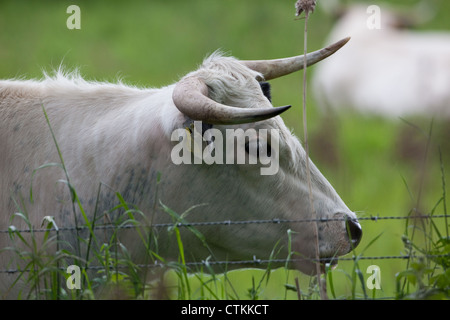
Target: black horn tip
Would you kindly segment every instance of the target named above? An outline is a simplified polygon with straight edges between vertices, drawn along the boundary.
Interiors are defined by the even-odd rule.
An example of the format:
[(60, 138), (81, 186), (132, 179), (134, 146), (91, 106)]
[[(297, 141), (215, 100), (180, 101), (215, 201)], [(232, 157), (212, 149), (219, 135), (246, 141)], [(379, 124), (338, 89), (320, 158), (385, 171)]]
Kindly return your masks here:
[(291, 105), (288, 105), (284, 106), (276, 107), (276, 109), (280, 110), (280, 113), (284, 112), (290, 108), (291, 108)]

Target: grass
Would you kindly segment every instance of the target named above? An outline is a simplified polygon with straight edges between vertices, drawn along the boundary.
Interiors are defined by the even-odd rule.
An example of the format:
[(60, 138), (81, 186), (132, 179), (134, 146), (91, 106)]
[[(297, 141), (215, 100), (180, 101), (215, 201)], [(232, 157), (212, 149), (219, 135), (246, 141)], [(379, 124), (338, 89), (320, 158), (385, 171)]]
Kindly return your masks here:
[[(169, 84), (196, 67), (207, 54), (221, 48), (242, 59), (263, 59), (298, 54), (303, 51), (303, 22), (294, 21), (294, 1), (228, 1), (226, 7), (219, 1), (134, 1), (129, 3), (79, 0), (82, 18), (81, 30), (69, 30), (65, 27), (67, 3), (51, 1), (7, 1), (0, 3), (0, 30), (11, 30), (0, 34), (0, 58), (7, 63), (0, 65), (0, 78), (41, 77), (43, 69), (56, 68), (62, 63), (69, 68), (80, 67), (87, 78), (112, 81), (121, 76), (125, 82), (140, 86), (160, 86)], [(94, 287), (107, 283), (118, 288), (114, 292), (117, 296), (148, 297), (197, 298), (242, 298), (297, 299), (299, 287), (302, 299), (318, 299), (317, 285), (314, 280), (292, 271), (277, 269), (256, 270), (251, 268), (211, 275), (207, 265), (199, 270), (183, 263), (182, 257), (166, 275), (134, 264), (127, 249), (120, 245), (117, 231), (121, 224), (130, 223), (141, 232), (140, 239), (147, 247), (149, 263), (164, 262), (157, 252), (157, 240), (151, 230), (144, 228), (143, 217), (137, 208), (123, 202), (117, 194), (120, 205), (110, 211), (120, 211), (122, 219), (111, 225), (111, 240), (104, 244), (89, 229), (99, 227), (97, 219), (78, 221), (84, 231), (78, 237), (80, 244), (91, 249), (81, 255), (60, 238), (64, 231), (54, 234), (58, 221), (46, 221), (41, 232), (10, 230), (12, 237), (27, 248), (15, 252), (33, 271), (20, 273), (21, 278), (35, 284), (32, 291), (23, 293), (22, 298), (77, 299), (99, 298)], [(430, 137), (430, 119), (406, 119), (412, 126), (400, 119), (390, 120), (363, 117), (350, 111), (328, 116), (315, 109), (315, 100), (310, 93), (308, 97), (308, 125), (311, 157), (347, 204), (362, 217), (412, 216), (416, 209), (423, 213), (447, 214), (445, 177), (450, 168), (450, 152), (448, 122), (442, 119), (435, 119)], [(366, 298), (387, 299), (420, 298), (438, 290), (436, 297), (442, 297), (442, 290), (448, 290), (448, 259), (432, 258), (370, 260), (363, 257), (396, 256), (411, 253), (423, 255), (448, 254), (448, 221), (443, 218), (416, 220), (361, 220), (364, 236), (359, 247), (326, 276), (329, 298)], [(300, 75), (291, 75), (272, 81), (274, 105), (294, 105), (282, 117), (298, 136), (302, 137)], [(309, 21), (308, 47), (313, 50), (321, 46), (332, 25), (332, 20), (318, 8)], [(78, 259), (86, 270), (94, 266), (92, 260), (97, 260), (96, 269), (82, 272), (84, 292), (56, 290), (67, 279), (66, 267)], [(418, 28), (448, 30), (449, 1), (441, 1), (436, 17)], [(370, 265), (379, 265), (381, 272), (381, 289), (370, 291), (365, 280), (371, 275), (365, 272)], [(27, 221), (27, 211), (21, 199), (16, 199), (19, 210), (12, 222)], [(163, 282), (146, 282), (138, 272), (155, 273)], [(44, 248), (61, 246), (57, 256), (47, 255)], [(398, 0), (390, 3), (410, 5), (417, 1)], [(177, 234), (175, 224), (172, 234), (176, 241)], [(351, 259), (353, 255), (361, 258), (355, 262)], [(149, 293), (150, 286), (156, 291)]]
[[(108, 242), (100, 244), (95, 232), (89, 232), (87, 237), (78, 236), (78, 248), (87, 243), (88, 252), (92, 250), (93, 254), (84, 258), (67, 249), (61, 249), (64, 245), (60, 237), (61, 231), (51, 217), (44, 217), (42, 229), (35, 230), (29, 221), (26, 211), (16, 213), (11, 220), (20, 219), (26, 222), (28, 229), (19, 231), (12, 224), (9, 235), (19, 244), (10, 248), (26, 266), (17, 270), (17, 283), (21, 280), (28, 284), (30, 290), (21, 292), (18, 298), (31, 299), (66, 299), (127, 298), (138, 299), (155, 298), (190, 299), (296, 299), (316, 299), (320, 298), (316, 278), (309, 278), (309, 284), (300, 286), (295, 280), (303, 276), (297, 272), (282, 268), (271, 270), (270, 265), (265, 269), (247, 269), (231, 271), (217, 274), (207, 261), (199, 267), (193, 267), (186, 261), (180, 230), (180, 223), (187, 224), (185, 217), (189, 210), (180, 215), (164, 205), (161, 206), (173, 219), (173, 226), (166, 231), (174, 234), (179, 251), (179, 262), (168, 262), (156, 255), (150, 245), (153, 239), (148, 234), (142, 234), (141, 239), (147, 249), (148, 254), (166, 268), (155, 281), (146, 282), (141, 274), (156, 272), (147, 265), (139, 265), (133, 262), (132, 258), (126, 247), (120, 242), (118, 234), (121, 228), (132, 226), (140, 233), (142, 224), (132, 215), (138, 211), (129, 209), (129, 205), (121, 202), (120, 206), (124, 211), (125, 219), (120, 219), (112, 225), (113, 233)], [(415, 218), (412, 224), (407, 220), (402, 238), (406, 255), (410, 256), (406, 267), (395, 275), (395, 299), (450, 299), (450, 242), (448, 226), (442, 230), (435, 219)], [(380, 298), (376, 289), (370, 290), (362, 263), (367, 249), (382, 238), (382, 233), (369, 243), (359, 254), (353, 253), (352, 270), (348, 273), (342, 270), (329, 271), (324, 275), (331, 299), (375, 299)], [(74, 262), (78, 265), (82, 264), (82, 285), (80, 290), (70, 290), (64, 285), (70, 275), (66, 270)], [(439, 213), (447, 215), (445, 180), (445, 176), (442, 172), (442, 197), (430, 212), (431, 218)], [(343, 295), (336, 290), (339, 285), (336, 279), (341, 272), (345, 275), (350, 291)], [(200, 232), (191, 226), (186, 227), (192, 232), (207, 246), (207, 241)], [(78, 227), (92, 229), (93, 222), (87, 221)], [(95, 289), (107, 286), (107, 290)], [(72, 191), (76, 200), (76, 191)], [(38, 235), (39, 231), (43, 233), (42, 237)], [(211, 264), (215, 260), (211, 256)]]

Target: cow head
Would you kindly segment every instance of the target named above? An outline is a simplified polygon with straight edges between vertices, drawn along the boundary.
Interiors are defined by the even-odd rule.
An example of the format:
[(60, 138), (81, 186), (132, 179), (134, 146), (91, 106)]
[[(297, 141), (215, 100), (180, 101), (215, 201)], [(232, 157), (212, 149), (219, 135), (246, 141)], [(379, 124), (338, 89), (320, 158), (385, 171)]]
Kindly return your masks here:
[[(177, 204), (182, 203), (186, 206), (201, 203), (208, 203), (203, 213), (193, 214), (197, 219), (216, 220), (289, 220), (289, 223), (257, 224), (248, 224), (243, 227), (218, 227), (213, 230), (205, 231), (208, 242), (216, 251), (218, 256), (228, 260), (249, 259), (256, 256), (261, 259), (268, 258), (276, 243), (282, 248), (280, 252), (286, 257), (290, 233), (292, 248), (301, 262), (296, 266), (307, 274), (315, 270), (311, 259), (316, 258), (317, 238), (319, 256), (323, 259), (330, 259), (347, 253), (358, 244), (361, 237), (361, 229), (354, 213), (350, 211), (327, 180), (307, 157), (306, 153), (298, 139), (291, 133), (278, 115), (290, 106), (273, 108), (266, 85), (261, 85), (261, 81), (273, 79), (303, 68), (304, 56), (268, 61), (240, 61), (234, 58), (214, 54), (205, 60), (200, 68), (184, 77), (174, 86), (173, 101), (180, 113), (180, 124), (190, 120), (206, 123), (206, 129), (214, 129), (225, 136), (233, 129), (253, 129), (242, 142), (245, 151), (256, 150), (261, 154), (275, 155), (280, 165), (274, 174), (261, 175), (260, 164), (233, 163), (185, 165), (172, 168), (171, 173), (184, 177), (186, 188), (177, 186)], [(329, 47), (307, 55), (305, 64), (310, 65), (334, 53), (349, 40), (345, 39)], [(238, 146), (230, 150), (223, 150), (224, 159), (237, 150)], [(260, 134), (262, 128), (270, 133), (266, 135)], [(311, 194), (308, 185), (308, 175), (311, 182)], [(204, 125), (198, 131), (205, 133)]]

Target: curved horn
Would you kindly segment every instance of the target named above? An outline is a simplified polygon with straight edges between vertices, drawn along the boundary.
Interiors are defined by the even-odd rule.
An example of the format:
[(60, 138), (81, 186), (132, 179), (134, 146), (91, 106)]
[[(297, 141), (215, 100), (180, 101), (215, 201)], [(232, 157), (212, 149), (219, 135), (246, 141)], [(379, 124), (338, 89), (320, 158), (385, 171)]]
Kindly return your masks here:
[(267, 119), (278, 115), (290, 108), (289, 106), (274, 108), (241, 108), (233, 107), (221, 104), (213, 100), (208, 97), (208, 89), (205, 83), (201, 80), (195, 77), (188, 77), (183, 79), (175, 86), (172, 97), (175, 105), (183, 114), (194, 120), (200, 120), (210, 124), (239, 124), (255, 122)]
[[(291, 73), (303, 69), (304, 65), (304, 55), (280, 59), (268, 60), (240, 61), (246, 66), (255, 71), (262, 73), (264, 76), (265, 80), (274, 79)], [(306, 56), (307, 61), (306, 62), (308, 67), (326, 58), (334, 53), (346, 44), (351, 38), (347, 37), (327, 47), (314, 52), (308, 53)]]

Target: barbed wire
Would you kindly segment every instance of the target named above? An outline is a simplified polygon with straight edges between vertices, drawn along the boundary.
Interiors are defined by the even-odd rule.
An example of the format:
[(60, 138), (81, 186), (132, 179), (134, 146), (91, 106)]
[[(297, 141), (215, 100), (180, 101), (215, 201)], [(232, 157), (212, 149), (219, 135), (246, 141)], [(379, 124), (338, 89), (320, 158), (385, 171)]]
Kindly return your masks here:
[(283, 219), (275, 218), (271, 219), (239, 220), (210, 221), (190, 222), (186, 222), (164, 223), (148, 225), (139, 223), (131, 224), (117, 225), (109, 224), (95, 225), (91, 227), (84, 225), (76, 227), (58, 227), (31, 229), (16, 229), (0, 230), (0, 233), (23, 232), (25, 233), (34, 232), (38, 233), (43, 232), (50, 232), (54, 231), (61, 232), (83, 230), (91, 228), (95, 230), (122, 229), (143, 228), (153, 228), (157, 229), (161, 228), (178, 227), (191, 227), (214, 226), (227, 226), (253, 224), (271, 224), (294, 223), (306, 223), (319, 222), (323, 223), (337, 221), (347, 221), (351, 220), (356, 221), (372, 221), (376, 222), (382, 220), (402, 220), (425, 219), (446, 218), (450, 218), (450, 215), (442, 214), (444, 215), (425, 215), (403, 216), (379, 216), (361, 217), (353, 219), (347, 217), (339, 218), (298, 219)]
[[(313, 259), (300, 258), (294, 259), (257, 259), (255, 256), (254, 259), (250, 260), (223, 261), (205, 260), (197, 262), (187, 262), (181, 265), (189, 268), (194, 267), (199, 267), (221, 265), (226, 265), (230, 266), (234, 265), (245, 266), (257, 266), (273, 264), (282, 265), (280, 264), (295, 263), (299, 263), (307, 261), (314, 262), (318, 261), (329, 264), (330, 260), (329, 258)], [(377, 260), (390, 260), (395, 259), (406, 260), (416, 258), (445, 258), (449, 256), (448, 254), (425, 254), (423, 255), (399, 255), (377, 256), (363, 256), (341, 257), (334, 259), (336, 261)], [(160, 268), (168, 268), (182, 264), (175, 262), (166, 262), (166, 263), (155, 261), (155, 263), (149, 264), (134, 264), (133, 267), (140, 269), (149, 268), (147, 269)], [(121, 269), (127, 269), (131, 267), (128, 265), (115, 265), (106, 266), (99, 265), (95, 266), (85, 266), (81, 268), (87, 271), (90, 270), (102, 270), (107, 269), (112, 270)], [(19, 269), (2, 269), (0, 273), (8, 274), (12, 274), (32, 271), (28, 269), (23, 270)], [(67, 269), (63, 267), (58, 267), (54, 269), (65, 270)]]

